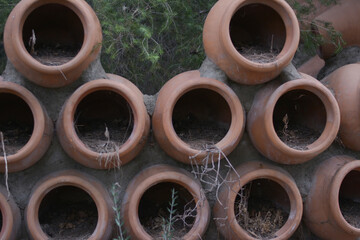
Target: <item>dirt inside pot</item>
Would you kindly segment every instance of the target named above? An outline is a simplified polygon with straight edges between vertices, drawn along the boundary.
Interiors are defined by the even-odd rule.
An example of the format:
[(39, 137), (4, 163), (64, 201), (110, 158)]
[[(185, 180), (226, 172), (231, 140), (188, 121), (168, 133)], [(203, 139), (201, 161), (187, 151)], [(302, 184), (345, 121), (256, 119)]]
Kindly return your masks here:
[(321, 100), (316, 95), (309, 91), (305, 90), (292, 90), (280, 97), (275, 106), (273, 113), (273, 120), (274, 128), (278, 136), (285, 144), (294, 149), (304, 151), (309, 149), (308, 146), (316, 141), (321, 136), (326, 124), (326, 118), (327, 116), (325, 107)]
[(51, 239), (62, 240), (84, 240), (89, 238), (95, 230), (98, 219), (98, 214), (96, 205), (92, 198), (83, 190), (79, 188), (70, 186), (62, 186), (52, 190), (45, 196), (40, 205), (39, 212), (39, 221), (42, 229)]
[(262, 63), (269, 63), (275, 61), (282, 49), (286, 40), (286, 29), (283, 21), (280, 15), (272, 8), (264, 4), (248, 4), (241, 7), (236, 11), (231, 20), (229, 28), (231, 40), (234, 46), (242, 56), (253, 62)]
[(58, 66), (66, 63), (76, 56), (82, 47), (84, 36), (84, 31), (82, 23), (79, 17), (69, 8), (60, 4), (46, 4), (37, 8), (31, 12), (25, 21), (23, 29), (23, 42), (30, 55), (42, 64), (50, 66)]
[[(192, 196), (185, 188), (178, 184), (168, 182), (164, 182), (155, 185), (148, 189), (143, 195), (140, 201), (138, 212), (140, 221), (146, 232), (155, 239), (163, 239), (165, 233), (170, 234), (174, 240), (181, 239), (192, 227), (197, 214), (196, 205)], [(175, 203), (174, 207), (175, 213), (172, 215), (173, 223), (170, 231), (164, 230), (169, 228), (170, 213), (168, 207), (170, 210), (172, 199)], [(176, 191), (173, 199), (172, 191)]]
[(127, 141), (132, 132), (134, 124), (132, 109), (124, 97), (115, 92), (107, 90), (101, 90), (89, 94), (81, 101), (77, 107), (75, 114), (75, 123), (74, 125), (77, 133), (81, 141), (91, 150), (100, 153), (111, 153), (118, 152), (122, 144)]
[(192, 148), (200, 150), (204, 150), (213, 146), (224, 138), (230, 128), (231, 120), (231, 111), (227, 102), (222, 96), (214, 91), (206, 89), (194, 89), (182, 95), (175, 105), (173, 110), (172, 121), (174, 129), (179, 138), (186, 143)]
[(257, 179), (246, 184), (239, 192), (237, 197), (236, 197), (234, 209), (236, 218), (239, 225), (251, 236), (258, 239), (270, 239), (276, 237), (276, 233), (286, 222), (289, 216), (290, 208), (290, 201), (284, 189), (277, 183), (271, 180), (265, 179)]
[[(0, 93), (0, 110), (3, 114), (0, 115), (0, 130), (3, 134), (4, 145), (5, 149), (6, 155), (12, 155), (17, 153), (29, 140), (32, 134), (34, 126), (33, 114), (27, 103), (22, 99), (14, 94), (6, 93)], [(3, 156), (4, 154), (1, 141), (0, 142), (0, 155)]]
[(340, 188), (339, 195), (339, 204), (341, 212), (345, 220), (352, 226), (360, 229), (360, 192), (357, 186), (359, 186), (360, 182), (360, 169), (352, 171), (347, 174), (342, 183)]

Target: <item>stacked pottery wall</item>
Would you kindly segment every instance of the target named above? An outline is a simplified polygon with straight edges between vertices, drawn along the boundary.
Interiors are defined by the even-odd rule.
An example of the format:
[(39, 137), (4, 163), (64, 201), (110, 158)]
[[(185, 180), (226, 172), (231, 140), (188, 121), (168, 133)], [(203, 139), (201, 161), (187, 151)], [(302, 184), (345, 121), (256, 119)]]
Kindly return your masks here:
[[(110, 192), (115, 183), (119, 184), (118, 191), (119, 201), (123, 201), (122, 210), (125, 226), (134, 239), (147, 239), (148, 235), (136, 224), (136, 199), (156, 184), (169, 188), (168, 183), (172, 184), (181, 192), (184, 187), (196, 203), (198, 217), (193, 225), (201, 227), (192, 230), (188, 239), (198, 239), (199, 234), (206, 240), (251, 238), (235, 223), (224, 223), (232, 229), (225, 229), (219, 219), (230, 218), (224, 207), (219, 202), (219, 198), (226, 204), (236, 199), (236, 195), (227, 193), (219, 197), (216, 190), (206, 193), (206, 202), (197, 201), (202, 197), (198, 179), (189, 173), (194, 169), (189, 163), (189, 157), (200, 165), (205, 155), (201, 155), (197, 149), (186, 144), (172, 127), (174, 123), (172, 112), (181, 120), (187, 120), (188, 108), (200, 111), (199, 115), (214, 118), (230, 130), (216, 145), (226, 157), (216, 151), (215, 157), (219, 163), (221, 176), (236, 179), (235, 172), (227, 176), (228, 160), (244, 180), (219, 191), (223, 194), (230, 189), (238, 190), (250, 181), (264, 178), (272, 180), (269, 189), (273, 189), (276, 200), (278, 190), (273, 183), (280, 185), (289, 197), (288, 207), (291, 218), (279, 232), (283, 238), (298, 239), (316, 239), (304, 222), (300, 222), (303, 207), (301, 201), (306, 203), (305, 208), (313, 208), (310, 198), (318, 185), (316, 173), (329, 161), (336, 162), (345, 166), (344, 175), (339, 175), (337, 181), (341, 183), (347, 173), (351, 172), (349, 179), (353, 178), (355, 183), (359, 182), (356, 172), (360, 171), (356, 159), (360, 159), (360, 153), (344, 146), (340, 140), (334, 141), (340, 121), (339, 109), (321, 84), (309, 87), (307, 83), (315, 80), (299, 73), (290, 62), (296, 50), (298, 35), (292, 36), (290, 40), (282, 42), (291, 53), (282, 54), (281, 67), (277, 60), (267, 66), (263, 74), (254, 78), (257, 85), (243, 85), (251, 80), (257, 66), (246, 63), (240, 72), (245, 74), (235, 83), (226, 76), (238, 75), (236, 63), (231, 63), (230, 69), (221, 70), (214, 62), (218, 61), (219, 66), (223, 65), (222, 59), (205, 59), (200, 69), (176, 76), (162, 89), (163, 93), (152, 96), (144, 95), (142, 100), (140, 91), (125, 79), (104, 72), (99, 57), (101, 38), (96, 31), (95, 37), (85, 37), (87, 50), (79, 50), (80, 56), (58, 67), (43, 66), (26, 53), (25, 59), (18, 55), (15, 39), (18, 33), (14, 33), (25, 21), (15, 19), (5, 28), (13, 33), (4, 37), (9, 60), (0, 82), (0, 96), (8, 84), (18, 84), (34, 95), (48, 115), (48, 120), (42, 120), (48, 126), (39, 138), (52, 141), (46, 145), (47, 151), (37, 148), (28, 151), (35, 153), (36, 159), (22, 166), (9, 169), (8, 184), (13, 201), (8, 201), (14, 216), (13, 228), (17, 237), (4, 231), (9, 213), (5, 214), (7, 191), (1, 188), (0, 205), (3, 227), (1, 234), (8, 234), (6, 239), (47, 239), (37, 222), (36, 211), (43, 199), (50, 203), (59, 196), (75, 194), (74, 187), (86, 192), (97, 205), (98, 223), (90, 239), (107, 239), (117, 234), (112, 208), (113, 202)], [(252, 127), (262, 113), (253, 113), (257, 109), (268, 105), (254, 103), (263, 89), (275, 89), (284, 84), (291, 90), (302, 90), (295, 98), (300, 98), (308, 93), (323, 102), (324, 108), (308, 105), (312, 115), (303, 121), (310, 121), (318, 112), (322, 113), (319, 121), (323, 123), (319, 128), (326, 132), (319, 142), (302, 151), (284, 147), (279, 138), (275, 138), (276, 143), (265, 143), (265, 147), (259, 146), (255, 139), (260, 137), (260, 144), (275, 139), (267, 135), (267, 127)], [(81, 106), (87, 114), (86, 118), (113, 118), (111, 106), (102, 108), (101, 104), (94, 113), (88, 110), (104, 99), (121, 104), (127, 102), (123, 116), (130, 109), (134, 128), (138, 129), (128, 136), (126, 148), (119, 148), (119, 155), (110, 154), (106, 151), (99, 155), (88, 149), (74, 133), (77, 119), (77, 107)], [(96, 91), (113, 91), (122, 96), (120, 100), (103, 95), (95, 96)], [(348, 239), (355, 239), (359, 230), (345, 225)], [(26, 0), (31, 9), (22, 14), (28, 15), (37, 8), (40, 1)], [(212, 115), (205, 111), (208, 104), (220, 106), (214, 108), (221, 116)], [(81, 74), (70, 74), (73, 60), (81, 67)], [(191, 98), (198, 94), (206, 98), (205, 103), (197, 105)], [(347, 187), (341, 190), (345, 195), (358, 199), (360, 193), (352, 193)], [(294, 21), (294, 14), (280, 10), (282, 18)], [(283, 7), (278, 0), (268, 6), (278, 10)], [(316, 232), (316, 226), (310, 225), (311, 230), (325, 239), (333, 237)], [(87, 23), (82, 27), (92, 29), (93, 23), (88, 23), (80, 13), (80, 20)], [(32, 65), (43, 74), (37, 75), (27, 69)], [(66, 1), (66, 6), (78, 13), (72, 1)], [(222, 0), (217, 4), (224, 8), (232, 1)], [(0, 157), (1, 172), (5, 172), (5, 159)], [(203, 35), (210, 39), (206, 34), (224, 36), (205, 29)], [(305, 79), (300, 87), (293, 87), (299, 79)], [(264, 114), (264, 121), (272, 120), (273, 116)], [(248, 112), (252, 112), (251, 123), (247, 122)], [(9, 165), (19, 160), (11, 160), (11, 154), (8, 158)], [(118, 166), (118, 159), (124, 159), (124, 164)], [(347, 155), (343, 159), (339, 157), (331, 160), (334, 156)], [(268, 73), (275, 65), (276, 73)], [(105, 137), (108, 126), (103, 126)], [(315, 216), (313, 221), (324, 220)], [(266, 1), (253, 1), (265, 5)], [(27, 36), (31, 37), (31, 31), (27, 30)], [(60, 195), (56, 195), (55, 189), (59, 189)], [(80, 57), (87, 60), (81, 64)], [(162, 101), (163, 110), (157, 100)], [(209, 55), (224, 54), (213, 52)], [(1, 174), (1, 179), (5, 179), (5, 174)], [(135, 187), (127, 190), (128, 185)], [(94, 21), (92, 13), (89, 19)], [(328, 196), (322, 196), (327, 202)], [(291, 29), (297, 34), (298, 29)], [(174, 85), (177, 80), (181, 85)], [(335, 224), (337, 229), (344, 229)], [(331, 171), (337, 171), (335, 166)], [(333, 94), (338, 90), (332, 89)], [(335, 189), (335, 203), (337, 198)]]

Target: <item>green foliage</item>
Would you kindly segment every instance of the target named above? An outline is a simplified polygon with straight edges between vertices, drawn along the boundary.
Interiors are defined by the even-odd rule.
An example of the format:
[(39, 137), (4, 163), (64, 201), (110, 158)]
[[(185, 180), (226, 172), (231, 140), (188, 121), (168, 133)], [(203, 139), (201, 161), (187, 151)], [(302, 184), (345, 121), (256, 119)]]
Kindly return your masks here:
[(3, 32), (5, 23), (8, 16), (12, 9), (16, 4), (20, 0), (0, 0), (0, 74), (5, 69), (6, 63), (7, 58), (6, 57), (3, 46)]
[(175, 214), (177, 210), (176, 209), (177, 204), (176, 201), (178, 197), (177, 195), (177, 191), (173, 188), (172, 187), (171, 194), (171, 199), (169, 203), (169, 207), (167, 209), (169, 216), (167, 220), (163, 218), (163, 226), (162, 224), (163, 232), (163, 239), (166, 240), (171, 240), (174, 230), (173, 223), (174, 225)]
[(115, 222), (118, 229), (118, 234), (117, 238), (112, 239), (114, 240), (129, 240), (130, 238), (129, 236), (125, 237), (126, 233), (124, 229), (123, 231), (123, 223), (121, 217), (121, 212), (119, 200), (120, 185), (117, 182), (112, 185), (111, 193), (113, 198), (113, 202), (114, 202), (113, 208), (115, 215)]
[[(153, 94), (168, 80), (177, 74), (186, 71), (199, 68), (205, 57), (202, 44), (202, 32), (204, 21), (208, 12), (217, 0), (135, 0), (86, 0), (94, 9), (101, 23), (103, 30), (103, 37), (101, 61), (107, 72), (117, 74), (127, 78), (136, 84), (144, 93)], [(2, 33), (6, 19), (11, 10), (19, 0), (0, 0), (0, 30), (1, 34), (0, 47), (0, 72), (5, 68), (6, 58), (2, 46)], [(301, 29), (301, 37), (306, 51), (314, 53), (319, 45), (323, 44), (325, 40), (308, 29)], [(306, 17), (315, 11), (314, 0), (306, 0), (305, 3), (300, 3), (296, 0), (287, 0), (294, 9), (300, 22), (306, 21)], [(344, 43), (339, 33), (326, 23), (316, 22), (315, 26), (327, 29), (330, 37), (328, 41), (335, 45), (337, 50), (340, 51)], [(334, 4), (337, 0), (317, 0), (322, 4), (327, 5)]]
[(156, 92), (164, 83), (175, 75), (181, 72), (198, 68), (201, 64), (205, 57), (202, 45), (202, 27), (207, 13), (216, 0), (205, 1), (179, 0), (125, 0), (121, 1), (113, 0), (89, 0), (100, 20), (102, 25), (104, 38), (103, 47), (102, 62), (106, 71), (119, 74), (129, 79), (139, 86), (144, 92), (151, 93)]

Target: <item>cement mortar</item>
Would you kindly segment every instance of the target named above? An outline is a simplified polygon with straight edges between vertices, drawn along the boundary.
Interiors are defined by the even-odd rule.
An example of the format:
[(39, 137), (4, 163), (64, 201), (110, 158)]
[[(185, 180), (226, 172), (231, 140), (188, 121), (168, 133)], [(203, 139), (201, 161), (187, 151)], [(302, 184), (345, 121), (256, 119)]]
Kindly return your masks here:
[(360, 62), (360, 46), (351, 46), (345, 48), (338, 54), (332, 57), (325, 61), (325, 65), (320, 71), (317, 76), (317, 79), (321, 80), (330, 74), (337, 69), (345, 65), (356, 63)]
[[(157, 144), (151, 131), (146, 145), (141, 153), (133, 160), (119, 169), (113, 170), (97, 170), (84, 167), (73, 160), (65, 153), (60, 145), (55, 133), (50, 147), (44, 157), (33, 166), (23, 171), (9, 174), (9, 181), (10, 191), (21, 210), (22, 216), (29, 200), (31, 191), (36, 183), (45, 176), (53, 172), (66, 169), (75, 169), (84, 172), (95, 177), (101, 181), (109, 191), (114, 183), (118, 181), (121, 186), (120, 195), (121, 201), (128, 184), (138, 172), (146, 168), (155, 164), (167, 164), (185, 169), (191, 172), (191, 166), (183, 164), (172, 159)], [(233, 152), (228, 157), (233, 166), (250, 161), (259, 161), (281, 167), (289, 172), (295, 180), (304, 200), (309, 191), (316, 167), (323, 161), (334, 155), (345, 154), (360, 159), (360, 154), (349, 150), (334, 142), (328, 150), (312, 160), (299, 165), (283, 165), (275, 163), (267, 159), (258, 152), (253, 146), (246, 131), (241, 141)], [(25, 87), (29, 90), (36, 96), (46, 109), (52, 120), (56, 122), (60, 111), (65, 101), (78, 87), (87, 82), (95, 79), (106, 78), (106, 76), (98, 58), (82, 75), (82, 77), (70, 85), (62, 88), (52, 89), (40, 87), (30, 82), (15, 70), (9, 61), (2, 76), (5, 81), (9, 81), (17, 83)], [(255, 95), (260, 88), (267, 84), (248, 86), (238, 84), (228, 79), (224, 73), (213, 63), (208, 59), (206, 59), (200, 69), (201, 75), (217, 79), (229, 85), (235, 92), (238, 96), (246, 112), (250, 109)], [(300, 77), (293, 65), (289, 65), (275, 81), (289, 81)], [(223, 239), (217, 231), (213, 220), (212, 219), (206, 235), (202, 238), (208, 240)], [(316, 237), (312, 236), (303, 224), (293, 239), (316, 239)], [(146, 104), (149, 115), (152, 115), (156, 100), (156, 95), (153, 96), (145, 95), (144, 100)], [(216, 200), (215, 191), (206, 194), (212, 209)], [(23, 223), (21, 239), (28, 239), (27, 233)], [(221, 173), (224, 177), (226, 173), (225, 161), (222, 161), (222, 169)], [(0, 178), (1, 184), (5, 185), (4, 180), (4, 174), (0, 174)]]

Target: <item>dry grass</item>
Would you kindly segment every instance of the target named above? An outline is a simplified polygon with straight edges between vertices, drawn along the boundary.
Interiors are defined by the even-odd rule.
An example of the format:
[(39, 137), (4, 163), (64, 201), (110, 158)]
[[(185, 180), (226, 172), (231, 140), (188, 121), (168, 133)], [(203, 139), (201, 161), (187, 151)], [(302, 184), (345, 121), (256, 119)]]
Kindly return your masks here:
[(259, 239), (270, 239), (276, 237), (274, 234), (283, 226), (287, 218), (285, 213), (280, 209), (275, 207), (270, 203), (263, 199), (259, 199), (259, 201), (254, 203), (257, 204), (256, 208), (249, 208), (249, 201), (252, 183), (249, 183), (247, 187), (243, 187), (238, 194), (237, 201), (235, 201), (235, 216), (237, 221), (239, 225), (253, 237)]
[(7, 197), (9, 200), (10, 194), (8, 182), (8, 164), (7, 157), (5, 149), (4, 139), (3, 132), (0, 131), (0, 136), (2, 148), (4, 158), (5, 166), (5, 184), (7, 192)]
[[(207, 145), (205, 150), (200, 150), (198, 154), (190, 157), (192, 170), (191, 173), (205, 186), (204, 193), (215, 191), (216, 198), (219, 203), (223, 205), (219, 197), (219, 191), (222, 186), (230, 188), (233, 183), (240, 182), (240, 176), (227, 157), (216, 145)], [(200, 165), (195, 159), (204, 152), (206, 153), (205, 157), (202, 159)], [(235, 172), (236, 178), (234, 179), (227, 179), (227, 177), (231, 172)], [(226, 171), (226, 175), (221, 173)], [(224, 164), (221, 163), (223, 160)], [(223, 159), (220, 158), (223, 157)]]

